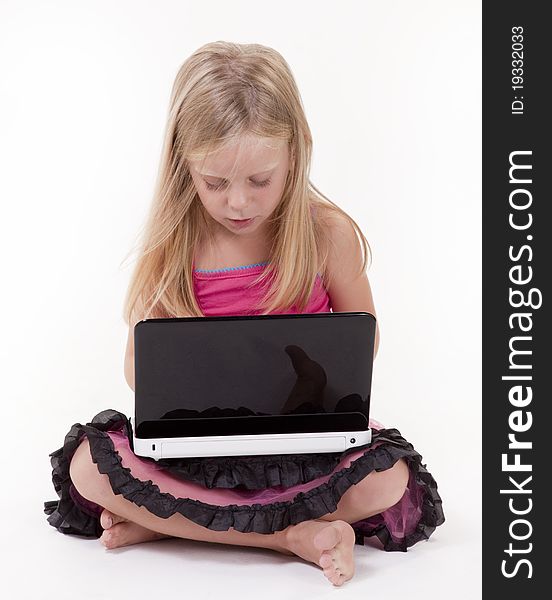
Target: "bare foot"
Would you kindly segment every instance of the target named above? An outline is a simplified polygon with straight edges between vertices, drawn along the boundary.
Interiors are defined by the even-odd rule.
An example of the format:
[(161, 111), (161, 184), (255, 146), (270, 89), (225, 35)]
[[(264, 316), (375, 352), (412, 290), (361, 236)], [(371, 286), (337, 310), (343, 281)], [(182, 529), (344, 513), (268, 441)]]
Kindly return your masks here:
[(354, 573), (354, 557), (353, 552), (355, 541), (355, 533), (350, 524), (341, 520), (332, 521), (316, 520), (308, 520), (291, 527), (287, 533), (287, 548), (298, 556), (323, 568), (324, 574), (333, 585), (339, 586), (353, 577)]
[(173, 536), (163, 534), (150, 530), (139, 525), (109, 511), (105, 508), (100, 515), (100, 522), (104, 530), (100, 538), (100, 542), (108, 549), (113, 549), (139, 543), (171, 537)]

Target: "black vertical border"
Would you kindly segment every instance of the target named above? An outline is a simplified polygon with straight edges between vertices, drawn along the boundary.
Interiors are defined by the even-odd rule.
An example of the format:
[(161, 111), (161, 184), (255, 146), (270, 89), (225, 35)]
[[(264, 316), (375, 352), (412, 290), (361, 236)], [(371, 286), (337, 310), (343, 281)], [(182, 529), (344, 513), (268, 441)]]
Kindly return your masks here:
[[(546, 91), (552, 78), (550, 46), (545, 41), (551, 37), (551, 26), (544, 14), (546, 3), (527, 1), (483, 2), (483, 201), (482, 214), (483, 236), (483, 353), (483, 428), (483, 599), (538, 599), (552, 596), (548, 575), (552, 570), (547, 558), (552, 555), (548, 510), (552, 503), (552, 495), (545, 491), (552, 472), (549, 454), (552, 447), (551, 392), (547, 379), (552, 370), (552, 328), (550, 322), (550, 281), (552, 277), (552, 219), (547, 216), (552, 205), (550, 182), (552, 172), (550, 107), (552, 98)], [(512, 90), (512, 60), (514, 27), (523, 27), (523, 90)], [(532, 442), (531, 449), (509, 450), (510, 414), (520, 409), (525, 411), (522, 421), (526, 424), (531, 411), (532, 425), (528, 431), (516, 434), (518, 440)], [(518, 171), (518, 180), (530, 172), (531, 184), (510, 183), (509, 178), (510, 152), (532, 151), (515, 162), (533, 165), (530, 171)], [(539, 289), (543, 299), (540, 308), (529, 306), (514, 308), (509, 301), (510, 288), (520, 290), (531, 304), (538, 305), (538, 294), (534, 291), (532, 303), (529, 296), (530, 288)], [(510, 401), (509, 392), (514, 385), (531, 386), (532, 400), (526, 407), (514, 407)], [(510, 208), (510, 194), (515, 188), (528, 190), (532, 196), (532, 205), (523, 211)], [(518, 340), (514, 347), (532, 352), (516, 357), (516, 364), (529, 364), (528, 370), (510, 369), (510, 340), (516, 336), (529, 336), (530, 340)], [(507, 472), (502, 470), (502, 456), (506, 452), (510, 464), (518, 453), (521, 463), (531, 465), (531, 472)], [(531, 331), (521, 331), (517, 319), (510, 328), (509, 317), (518, 312), (530, 313)], [(509, 225), (510, 212), (521, 221), (531, 213), (533, 221), (530, 229), (517, 231)], [(533, 278), (524, 285), (511, 283), (509, 272), (515, 265), (522, 265), (522, 271), (513, 276), (527, 278), (531, 266)], [(510, 475), (521, 485), (529, 477), (533, 478), (522, 488), (532, 492), (511, 494), (499, 490), (516, 489), (509, 480)], [(512, 114), (512, 103), (516, 95), (523, 98), (523, 114)], [(502, 377), (522, 374), (531, 376), (532, 380), (514, 382)], [(509, 248), (516, 257), (524, 245), (529, 246), (517, 261), (510, 259)], [(514, 510), (531, 510), (525, 515), (513, 514), (509, 505), (511, 499)], [(525, 192), (515, 193), (514, 202), (529, 197)], [(526, 519), (530, 524), (519, 522), (511, 526), (516, 519)], [(515, 540), (512, 531), (518, 538), (530, 534), (526, 540)], [(510, 542), (516, 552), (507, 554)], [(523, 387), (523, 398), (530, 393)], [(505, 577), (503, 570), (514, 576)]]

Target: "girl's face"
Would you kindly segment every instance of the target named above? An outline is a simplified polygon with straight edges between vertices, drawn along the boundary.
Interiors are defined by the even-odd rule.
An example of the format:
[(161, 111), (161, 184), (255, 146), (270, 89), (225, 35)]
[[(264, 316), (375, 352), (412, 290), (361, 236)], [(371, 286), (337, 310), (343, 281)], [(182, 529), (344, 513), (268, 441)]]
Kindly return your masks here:
[(280, 202), (289, 169), (289, 154), (287, 141), (246, 135), (225, 149), (210, 155), (200, 160), (188, 160), (190, 172), (199, 197), (207, 213), (222, 227), (221, 232), (236, 237), (254, 239), (265, 233), (263, 226)]

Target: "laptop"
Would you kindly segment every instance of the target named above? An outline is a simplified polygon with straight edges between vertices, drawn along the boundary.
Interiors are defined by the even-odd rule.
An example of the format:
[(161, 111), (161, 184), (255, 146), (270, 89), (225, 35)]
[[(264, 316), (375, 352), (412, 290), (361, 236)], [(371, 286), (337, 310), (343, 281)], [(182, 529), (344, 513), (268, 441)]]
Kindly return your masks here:
[(135, 368), (135, 411), (130, 420), (133, 437), (130, 443), (135, 454), (157, 460), (171, 458), (338, 452), (371, 443), (369, 413), (376, 320), (372, 314), (365, 312), (321, 313), (207, 317), (155, 318), (139, 321), (134, 328)]

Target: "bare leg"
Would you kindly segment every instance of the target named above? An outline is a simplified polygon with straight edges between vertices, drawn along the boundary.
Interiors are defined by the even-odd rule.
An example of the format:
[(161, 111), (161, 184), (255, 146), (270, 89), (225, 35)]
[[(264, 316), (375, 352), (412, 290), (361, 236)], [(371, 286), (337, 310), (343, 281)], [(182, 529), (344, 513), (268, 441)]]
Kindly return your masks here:
[(384, 471), (373, 471), (357, 484), (351, 487), (342, 497), (338, 504), (337, 510), (320, 517), (320, 519), (331, 521), (339, 519), (352, 523), (380, 513), (393, 506), (402, 498), (408, 484), (409, 476), (409, 469), (405, 459), (400, 459), (392, 467)]
[(272, 535), (252, 533), (245, 534), (234, 530), (217, 532), (196, 524), (178, 513), (165, 519), (157, 516), (150, 512), (143, 506), (139, 506), (127, 500), (121, 495), (114, 494), (106, 474), (100, 474), (96, 464), (92, 462), (88, 440), (85, 437), (73, 456), (70, 467), (70, 476), (73, 483), (82, 496), (104, 507), (112, 514), (102, 515), (101, 522), (106, 522), (106, 517), (114, 515), (116, 523), (108, 529), (113, 530), (118, 525), (124, 525), (130, 522), (148, 530), (162, 534), (166, 537), (177, 537), (194, 540), (269, 548), (281, 552), (290, 554), (283, 542), (283, 532)]

